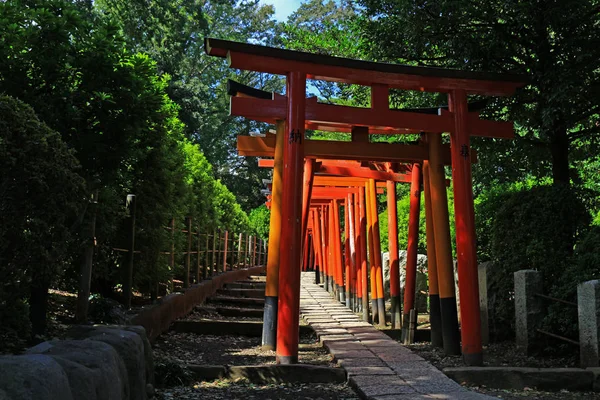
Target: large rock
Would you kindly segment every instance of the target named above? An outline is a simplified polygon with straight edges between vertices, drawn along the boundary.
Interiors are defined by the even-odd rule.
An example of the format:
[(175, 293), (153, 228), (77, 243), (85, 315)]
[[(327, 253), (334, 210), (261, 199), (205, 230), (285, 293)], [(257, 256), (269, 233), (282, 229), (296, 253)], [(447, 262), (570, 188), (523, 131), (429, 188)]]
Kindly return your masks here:
[(88, 338), (106, 332), (107, 329), (118, 330), (123, 330), (133, 332), (139, 335), (143, 343), (145, 363), (146, 379), (146, 383), (154, 385), (154, 367), (152, 347), (144, 327), (137, 325), (79, 325), (71, 328), (68, 334), (71, 338), (78, 339)]
[(142, 339), (138, 334), (129, 331), (106, 328), (107, 329), (99, 331), (96, 335), (89, 337), (89, 340), (103, 342), (109, 344), (115, 349), (122, 359), (126, 366), (130, 389), (130, 400), (147, 400), (146, 389), (146, 369), (144, 353), (144, 345)]
[[(72, 395), (74, 399), (98, 400), (102, 400), (110, 398), (110, 394), (100, 384), (102, 381), (99, 371), (62, 357), (58, 356), (50, 356), (58, 363), (59, 363), (67, 375)], [(120, 393), (116, 393), (114, 398), (119, 398)]]
[(74, 398), (71, 392), (67, 375), (59, 363), (51, 357), (36, 354), (34, 355), (12, 356), (0, 357), (0, 399), (21, 400), (73, 400)]
[[(426, 313), (428, 298), (420, 291), (428, 292), (428, 281), (427, 256), (418, 253), (417, 258), (416, 296), (416, 308), (419, 313)], [(390, 272), (389, 253), (385, 251), (382, 255), (384, 286), (384, 290), (386, 294), (386, 298), (388, 298), (390, 291)], [(407, 252), (401, 249), (399, 252), (400, 282), (401, 292), (404, 293), (406, 269)]]
[(128, 399), (130, 391), (126, 368), (123, 362), (113, 347), (104, 343), (88, 340), (67, 340), (63, 341), (56, 341), (44, 342), (28, 350), (27, 354), (41, 354), (51, 357), (62, 366), (68, 377), (67, 387), (70, 387), (75, 399), (122, 400)]

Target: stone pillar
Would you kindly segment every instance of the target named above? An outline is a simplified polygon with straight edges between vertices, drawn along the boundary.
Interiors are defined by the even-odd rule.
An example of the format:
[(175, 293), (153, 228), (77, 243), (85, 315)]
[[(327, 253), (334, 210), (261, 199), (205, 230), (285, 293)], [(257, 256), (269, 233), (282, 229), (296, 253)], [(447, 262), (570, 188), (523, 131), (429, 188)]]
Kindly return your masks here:
[(543, 289), (542, 275), (541, 272), (534, 270), (522, 270), (514, 273), (515, 305), (516, 329), (516, 343), (518, 347), (523, 349), (529, 354), (534, 346), (535, 340), (537, 334), (536, 330), (539, 326), (543, 317), (543, 303), (540, 297), (535, 296), (536, 293), (541, 293)]
[(484, 262), (478, 265), (479, 292), (481, 323), (481, 331), (482, 345), (487, 346), (489, 343), (489, 308), (488, 291), (489, 287), (488, 280), (488, 274), (493, 266), (492, 262)]
[(581, 368), (592, 367), (599, 367), (600, 353), (599, 345), (600, 331), (600, 280), (592, 280), (578, 284), (577, 291), (578, 314), (579, 326), (580, 358)]

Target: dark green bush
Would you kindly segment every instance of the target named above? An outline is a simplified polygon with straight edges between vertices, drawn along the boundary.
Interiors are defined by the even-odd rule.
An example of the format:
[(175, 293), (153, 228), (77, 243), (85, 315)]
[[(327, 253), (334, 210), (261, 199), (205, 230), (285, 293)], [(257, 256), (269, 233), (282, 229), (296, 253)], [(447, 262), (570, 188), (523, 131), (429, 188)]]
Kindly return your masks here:
[(82, 178), (75, 172), (78, 168), (78, 162), (57, 133), (40, 121), (31, 108), (23, 102), (7, 96), (0, 96), (0, 214), (2, 218), (0, 225), (0, 319), (3, 330), (15, 330), (22, 336), (27, 336), (27, 303), (30, 311), (34, 334), (45, 330), (48, 288), (61, 274), (70, 261), (72, 255), (69, 250), (74, 235), (71, 231), (84, 199), (84, 184)]
[[(594, 225), (588, 231), (581, 235), (575, 246), (574, 254), (561, 275), (548, 290), (551, 296), (573, 302), (577, 302), (577, 285), (588, 280), (600, 279), (600, 227)], [(578, 341), (578, 324), (577, 309), (561, 303), (553, 303), (548, 306), (548, 312), (544, 322), (544, 328), (553, 332), (559, 332), (563, 335)]]
[(590, 214), (584, 203), (582, 193), (568, 186), (556, 185), (534, 187), (530, 190), (516, 191), (502, 197), (502, 205), (491, 222), (490, 254), (495, 266), (490, 277), (491, 293), (493, 293), (490, 315), (490, 334), (497, 340), (506, 339), (514, 335), (514, 272), (524, 269), (536, 269), (543, 273), (545, 294), (553, 294), (559, 290), (561, 279), (570, 270), (575, 242), (579, 234), (586, 230), (590, 222)]

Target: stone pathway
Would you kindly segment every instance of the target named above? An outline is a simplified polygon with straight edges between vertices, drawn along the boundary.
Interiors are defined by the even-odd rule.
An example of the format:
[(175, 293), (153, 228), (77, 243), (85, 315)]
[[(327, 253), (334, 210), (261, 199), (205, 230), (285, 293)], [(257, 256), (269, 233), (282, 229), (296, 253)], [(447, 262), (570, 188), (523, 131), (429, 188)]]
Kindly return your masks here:
[(428, 362), (376, 329), (368, 323), (361, 321), (358, 316), (339, 302), (335, 301), (322, 287), (314, 283), (314, 272), (304, 272), (302, 278), (300, 314), (316, 332), (319, 339), (348, 373), (351, 384), (363, 398), (373, 400), (446, 399), (467, 400), (476, 399), (481, 400), (494, 398), (470, 391), (449, 378)]

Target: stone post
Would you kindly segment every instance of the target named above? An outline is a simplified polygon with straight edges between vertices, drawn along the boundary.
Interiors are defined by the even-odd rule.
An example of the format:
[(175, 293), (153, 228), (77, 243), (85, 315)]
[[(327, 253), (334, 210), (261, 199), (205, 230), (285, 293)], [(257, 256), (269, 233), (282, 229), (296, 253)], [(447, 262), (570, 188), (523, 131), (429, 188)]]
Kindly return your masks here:
[(493, 266), (492, 262), (484, 262), (478, 265), (479, 293), (480, 306), (481, 324), (481, 331), (482, 345), (487, 346), (489, 343), (489, 308), (488, 291), (489, 287), (488, 280), (488, 274)]
[(579, 323), (580, 359), (582, 368), (591, 367), (599, 367), (600, 352), (599, 348), (600, 328), (600, 280), (592, 280), (578, 284), (577, 291), (578, 317)]
[(524, 349), (529, 354), (534, 346), (535, 340), (537, 334), (536, 330), (539, 326), (543, 317), (542, 311), (543, 307), (542, 299), (534, 294), (541, 293), (543, 289), (542, 276), (541, 272), (534, 270), (522, 270), (514, 273), (515, 305), (516, 329), (516, 341), (517, 347)]

